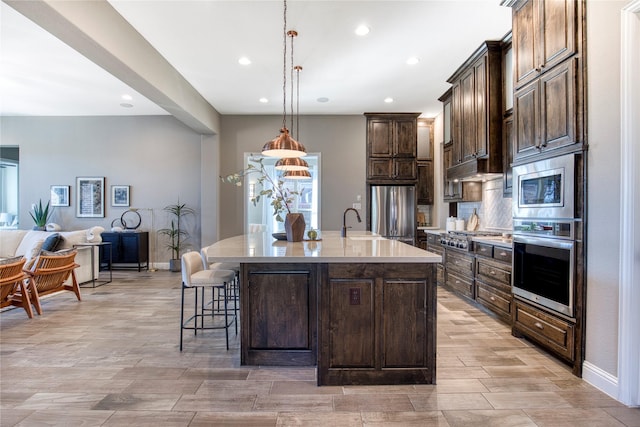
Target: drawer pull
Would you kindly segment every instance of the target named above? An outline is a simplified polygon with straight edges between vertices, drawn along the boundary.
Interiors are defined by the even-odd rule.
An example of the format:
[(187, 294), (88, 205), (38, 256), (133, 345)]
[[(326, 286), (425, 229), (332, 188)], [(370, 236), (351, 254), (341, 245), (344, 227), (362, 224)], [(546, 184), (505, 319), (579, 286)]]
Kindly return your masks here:
[(544, 327), (540, 322), (536, 322), (535, 321), (534, 326), (541, 330), (545, 329), (544, 328)]
[(495, 275), (497, 273), (493, 270), (491, 270), (490, 273), (491, 275)]
[(495, 297), (493, 296), (491, 296), (490, 299), (491, 301), (495, 301)]
[(486, 252), (486, 248), (481, 248), (481, 252)]
[(505, 252), (502, 252), (498, 255), (505, 257), (503, 256), (507, 256), (507, 253)]
[(455, 281), (456, 284), (460, 284), (461, 282), (458, 280)]

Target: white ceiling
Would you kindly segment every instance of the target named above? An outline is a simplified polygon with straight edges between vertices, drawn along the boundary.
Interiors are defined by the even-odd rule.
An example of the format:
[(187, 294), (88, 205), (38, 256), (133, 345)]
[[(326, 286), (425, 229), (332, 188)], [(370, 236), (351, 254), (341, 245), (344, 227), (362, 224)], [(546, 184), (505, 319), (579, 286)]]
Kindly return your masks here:
[[(346, 1), (288, 0), (288, 28), (299, 31), (294, 47), (295, 63), (302, 66), (300, 85), (300, 114), (361, 114), (368, 111), (422, 112), (424, 117), (433, 117), (441, 111), (441, 103), (436, 99), (450, 87), (445, 81), (483, 41), (501, 39), (511, 28), (511, 8), (499, 6), (500, 0)], [(183, 1), (160, 0), (148, 1), (110, 0), (111, 5), (178, 70), (209, 103), (222, 114), (283, 114), (283, 52), (283, 1), (219, 1), (215, 0)], [(133, 115), (168, 113), (5, 4), (0, 3), (0, 115)], [(354, 28), (364, 23), (372, 30), (366, 37), (355, 36)], [(244, 67), (237, 63), (240, 56), (248, 56), (253, 63)], [(421, 60), (417, 65), (407, 65), (406, 60), (414, 55)], [(126, 92), (134, 98), (125, 102), (119, 97)], [(396, 101), (390, 105), (383, 101), (390, 96)], [(259, 103), (261, 96), (270, 99), (268, 104)], [(133, 104), (128, 108), (120, 107), (123, 102)], [(320, 97), (329, 98), (328, 102), (317, 102)]]

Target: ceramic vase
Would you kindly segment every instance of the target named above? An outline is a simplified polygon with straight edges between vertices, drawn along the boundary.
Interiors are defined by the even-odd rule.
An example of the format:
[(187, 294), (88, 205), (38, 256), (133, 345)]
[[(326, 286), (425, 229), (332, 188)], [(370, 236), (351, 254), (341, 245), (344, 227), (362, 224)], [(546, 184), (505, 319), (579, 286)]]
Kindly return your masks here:
[(287, 237), (287, 241), (292, 242), (299, 242), (303, 240), (305, 228), (306, 226), (303, 214), (299, 213), (288, 213), (285, 218), (285, 229)]

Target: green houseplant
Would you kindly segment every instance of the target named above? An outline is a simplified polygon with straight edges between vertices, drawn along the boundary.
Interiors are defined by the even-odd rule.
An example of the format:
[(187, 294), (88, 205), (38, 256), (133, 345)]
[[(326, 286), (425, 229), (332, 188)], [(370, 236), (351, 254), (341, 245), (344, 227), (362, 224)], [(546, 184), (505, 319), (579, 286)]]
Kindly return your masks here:
[(173, 216), (169, 228), (163, 228), (157, 231), (159, 234), (169, 237), (166, 247), (171, 250), (171, 258), (169, 263), (170, 271), (177, 272), (181, 270), (181, 252), (190, 245), (186, 242), (189, 238), (188, 232), (181, 228), (181, 220), (186, 216), (195, 214), (195, 211), (184, 203), (178, 203), (166, 206), (162, 209)]
[[(292, 212), (291, 206), (300, 192), (290, 189), (285, 186), (285, 179), (283, 175), (279, 173), (274, 179), (267, 171), (264, 165), (262, 157), (255, 159), (251, 159), (247, 167), (239, 172), (222, 177), (220, 177), (223, 182), (230, 183), (240, 187), (245, 176), (252, 174), (256, 174), (258, 178), (256, 183), (260, 186), (261, 190), (250, 199), (254, 206), (258, 204), (262, 198), (271, 199), (270, 205), (272, 206), (274, 216), (277, 221), (285, 223), (285, 228), (287, 232), (287, 240), (292, 241), (298, 241), (302, 240), (305, 226), (304, 222), (304, 218), (302, 214)], [(293, 234), (290, 230), (294, 223), (297, 225), (298, 230)]]
[(33, 212), (28, 212), (31, 216), (35, 223), (34, 230), (44, 230), (48, 220), (52, 212), (49, 209), (49, 202), (43, 207), (41, 199), (40, 199), (38, 204), (33, 204), (32, 208)]

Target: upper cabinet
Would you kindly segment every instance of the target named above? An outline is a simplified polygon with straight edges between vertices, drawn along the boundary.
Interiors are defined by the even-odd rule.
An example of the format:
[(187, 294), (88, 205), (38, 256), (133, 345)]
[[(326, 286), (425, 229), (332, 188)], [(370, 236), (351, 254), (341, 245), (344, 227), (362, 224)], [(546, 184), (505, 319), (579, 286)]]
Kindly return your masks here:
[(390, 182), (398, 184), (415, 184), (417, 179), (417, 165), (416, 161), (417, 151), (417, 118), (420, 113), (365, 113), (367, 120), (367, 182), (374, 184), (382, 184)]
[[(502, 154), (502, 132), (503, 106), (502, 89), (503, 85), (502, 74), (502, 41), (485, 41), (447, 81), (452, 84), (451, 98), (452, 165), (447, 172), (447, 178), (452, 179), (468, 178), (478, 174), (503, 173)], [(445, 144), (447, 139), (445, 134)]]
[(513, 70), (514, 74), (513, 147), (514, 165), (583, 149), (584, 140), (584, 88), (583, 29), (584, 2), (580, 0), (508, 0), (502, 3), (513, 8)]
[(573, 55), (577, 52), (576, 12), (578, 1), (572, 0), (521, 0), (510, 2), (513, 9), (513, 30), (515, 85), (517, 89)]

